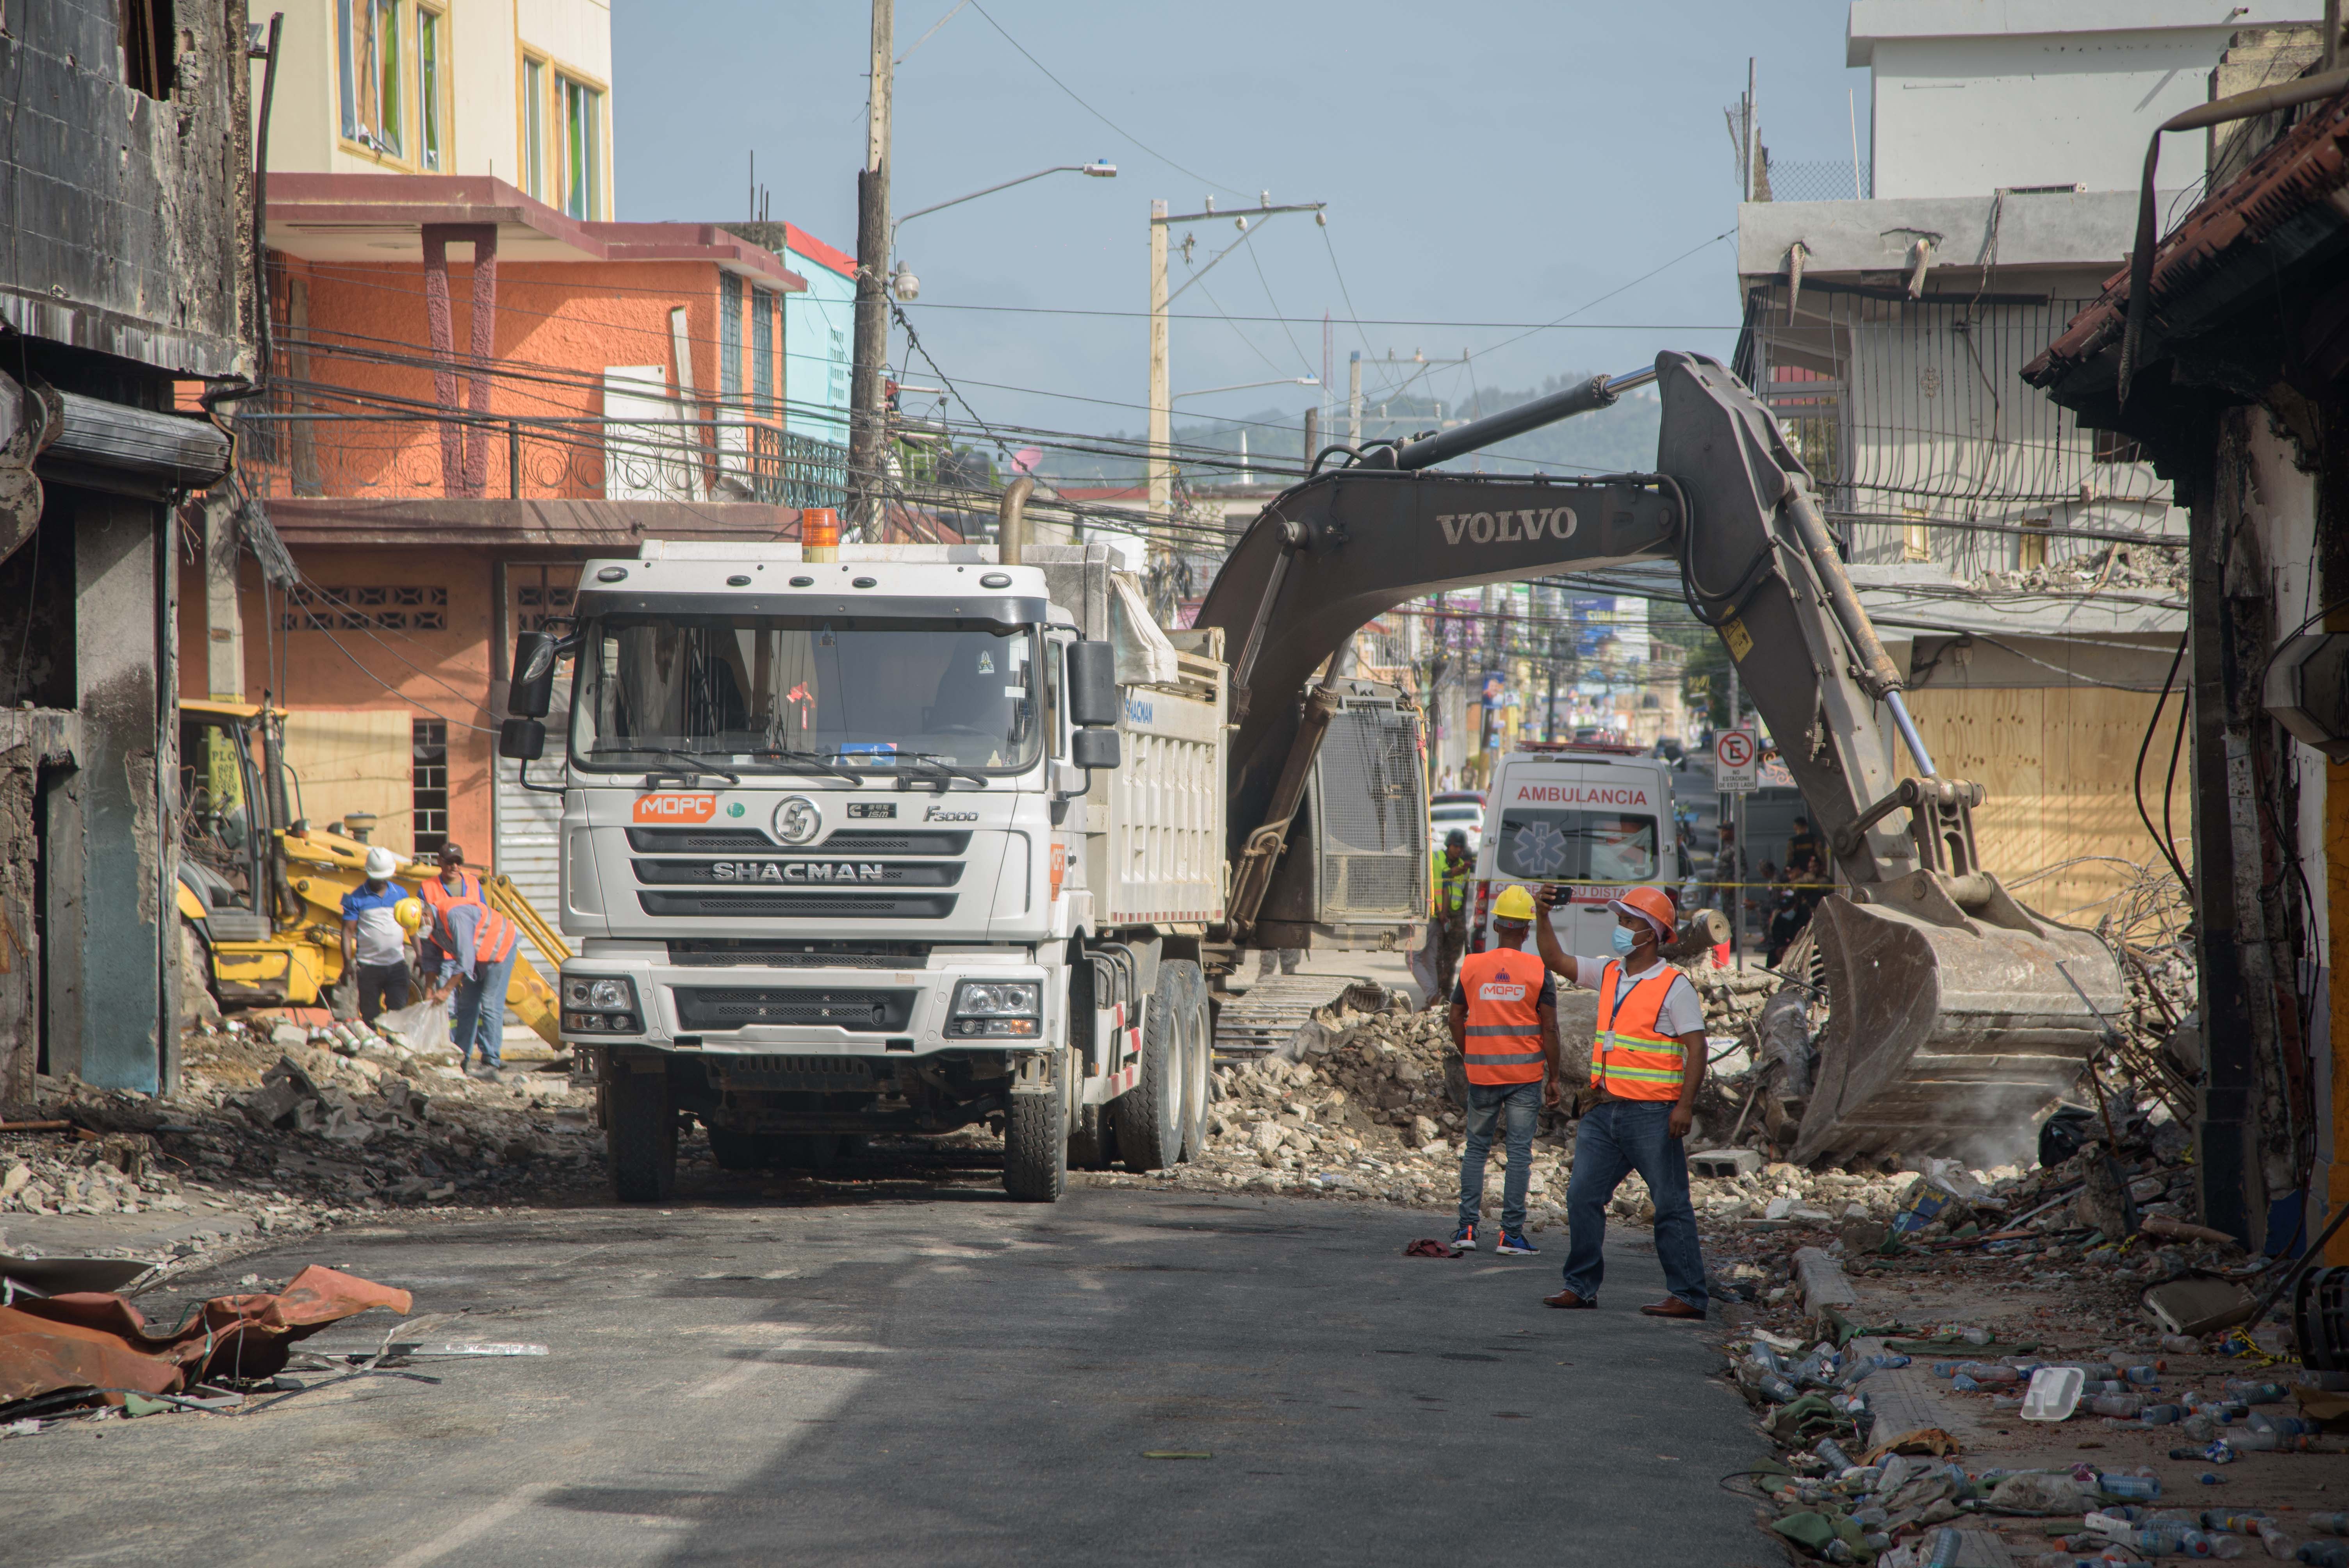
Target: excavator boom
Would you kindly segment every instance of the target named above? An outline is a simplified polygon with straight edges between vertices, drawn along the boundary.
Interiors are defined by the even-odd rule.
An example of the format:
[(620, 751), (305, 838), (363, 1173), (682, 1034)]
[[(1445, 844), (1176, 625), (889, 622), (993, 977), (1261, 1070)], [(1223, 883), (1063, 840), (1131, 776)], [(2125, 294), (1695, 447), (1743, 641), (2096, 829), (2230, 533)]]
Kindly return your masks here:
[[(1315, 670), (1364, 624), (1405, 601), (1461, 587), (1648, 561), (1674, 562), (1689, 607), (1721, 636), (1836, 859), (1844, 883), (1815, 917), (1830, 1005), (1816, 1081), (1793, 1155), (1803, 1161), (1896, 1151), (1981, 1153), (2013, 1146), (2019, 1123), (2071, 1086), (2124, 994), (2116, 961), (2094, 934), (2047, 921), (2018, 904), (1976, 861), (1970, 815), (1979, 787), (1939, 776), (1900, 697), (1901, 680), (1846, 576), (1805, 470), (1765, 407), (1715, 360), (1666, 352), (1651, 370), (1584, 383), (1534, 403), (1425, 438), (1356, 453), (1350, 466), (1315, 474), (1274, 500), (1239, 542), (1205, 598), (1195, 624), (1222, 627), (1234, 655), (1235, 734), (1229, 812), (1234, 930), (1244, 936), (1294, 806), (1288, 792), (1320, 735), (1310, 699)], [(1663, 405), (1656, 473), (1579, 479), (1446, 473), (1432, 466), (1547, 421), (1599, 407), (1641, 382), (1655, 381)], [(1896, 737), (1916, 767), (1900, 776)]]

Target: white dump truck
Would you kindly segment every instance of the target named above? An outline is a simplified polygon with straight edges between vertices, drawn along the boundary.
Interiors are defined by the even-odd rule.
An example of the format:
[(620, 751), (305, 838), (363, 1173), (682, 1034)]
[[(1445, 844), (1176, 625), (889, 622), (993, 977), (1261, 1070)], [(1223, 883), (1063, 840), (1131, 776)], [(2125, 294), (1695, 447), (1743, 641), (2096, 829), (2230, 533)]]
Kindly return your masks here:
[[(1172, 1166), (1204, 1142), (1213, 1022), (1206, 963), (1227, 971), (1237, 951), (1226, 920), (1226, 750), (1230, 706), (1221, 631), (1164, 632), (1106, 545), (1036, 546), (1004, 565), (994, 546), (839, 546), (837, 561), (804, 559), (800, 547), (648, 542), (634, 557), (585, 562), (565, 638), (526, 634), (502, 746), (525, 781), (564, 795), (561, 923), (578, 955), (562, 966), (562, 1029), (598, 1066), (603, 1114), (620, 1195), (656, 1201), (671, 1190), (680, 1124), (699, 1120), (722, 1166), (822, 1166), (850, 1139), (1000, 1122), (1013, 1194), (1052, 1200), (1070, 1165)], [(1314, 854), (1291, 856), (1282, 939), (1404, 944), (1424, 913), (1423, 829), (1371, 846), (1316, 837)], [(1338, 714), (1383, 736), (1392, 779), (1364, 784), (1351, 748), (1290, 805), (1361, 838), (1361, 799), (1395, 796), (1399, 827), (1424, 819), (1414, 712), (1388, 687), (1342, 682)], [(1361, 858), (1392, 872), (1366, 910), (1326, 884)], [(573, 660), (567, 738), (549, 738), (551, 682)], [(553, 750), (561, 782), (531, 779)]]

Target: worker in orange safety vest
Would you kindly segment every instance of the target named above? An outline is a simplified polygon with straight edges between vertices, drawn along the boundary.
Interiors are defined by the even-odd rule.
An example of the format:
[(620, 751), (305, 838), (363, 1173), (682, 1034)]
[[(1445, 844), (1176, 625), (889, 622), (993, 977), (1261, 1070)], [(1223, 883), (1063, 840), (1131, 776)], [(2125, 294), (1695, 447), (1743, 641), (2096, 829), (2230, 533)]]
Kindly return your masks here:
[(1475, 1250), (1485, 1174), (1495, 1126), (1505, 1120), (1506, 1169), (1496, 1251), (1506, 1255), (1530, 1255), (1538, 1252), (1524, 1233), (1532, 1143), (1546, 1088), (1554, 1100), (1558, 1063), (1555, 985), (1538, 959), (1523, 949), (1535, 911), (1532, 896), (1522, 885), (1505, 888), (1494, 905), (1495, 948), (1463, 958), (1448, 1014), (1451, 1036), (1462, 1055), (1468, 1085), (1454, 1247)]
[(1654, 1208), (1653, 1235), (1669, 1295), (1640, 1310), (1656, 1317), (1699, 1320), (1706, 1315), (1708, 1294), (1691, 1199), (1684, 1143), (1707, 1062), (1702, 1006), (1690, 980), (1661, 958), (1661, 948), (1673, 938), (1677, 912), (1669, 895), (1656, 887), (1631, 887), (1609, 905), (1617, 917), (1609, 957), (1579, 957), (1565, 954), (1550, 924), (1550, 905), (1564, 888), (1547, 888), (1536, 927), (1537, 949), (1547, 972), (1599, 993), (1589, 1083), (1596, 1099), (1578, 1121), (1568, 1199), (1569, 1238), (1563, 1288), (1545, 1300), (1552, 1308), (1594, 1308), (1603, 1271), (1601, 1252), (1607, 1208), (1624, 1176), (1636, 1169), (1646, 1181)]

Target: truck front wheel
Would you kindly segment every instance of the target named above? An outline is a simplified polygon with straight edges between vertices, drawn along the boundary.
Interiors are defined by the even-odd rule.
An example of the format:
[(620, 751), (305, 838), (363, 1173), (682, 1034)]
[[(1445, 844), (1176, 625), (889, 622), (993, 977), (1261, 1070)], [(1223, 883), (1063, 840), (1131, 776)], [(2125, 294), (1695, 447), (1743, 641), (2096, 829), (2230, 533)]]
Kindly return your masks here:
[(664, 1070), (633, 1071), (626, 1061), (613, 1060), (606, 1070), (605, 1095), (608, 1151), (616, 1198), (625, 1202), (653, 1202), (667, 1200), (674, 1191), (677, 1159), (677, 1119), (664, 1063)]
[(1022, 1089), (1009, 1095), (1004, 1131), (1006, 1191), (1017, 1201), (1055, 1202), (1065, 1191), (1068, 1165), (1068, 1136), (1066, 1099), (1071, 1088), (1065, 1052), (1061, 1052), (1050, 1069), (1048, 1090)]

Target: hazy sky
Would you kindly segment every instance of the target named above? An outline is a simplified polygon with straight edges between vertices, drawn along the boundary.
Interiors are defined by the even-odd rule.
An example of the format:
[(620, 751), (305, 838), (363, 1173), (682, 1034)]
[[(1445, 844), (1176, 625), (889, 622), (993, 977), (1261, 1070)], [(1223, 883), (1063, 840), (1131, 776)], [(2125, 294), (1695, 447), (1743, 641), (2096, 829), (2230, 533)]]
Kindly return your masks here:
[[(899, 244), (923, 282), (912, 318), (925, 346), (984, 417), (1072, 431), (1139, 429), (1146, 379), (1147, 217), (1154, 196), (1183, 211), (1272, 201), (1328, 202), (1326, 232), (1305, 214), (1279, 217), (1181, 299), (1171, 335), (1175, 391), (1320, 373), (1325, 310), (1338, 396), (1349, 350), (1475, 361), (1432, 371), (1413, 387), (1454, 401), (1572, 369), (1632, 367), (1668, 346), (1726, 355), (1737, 316), (1733, 244), (1724, 240), (1596, 305), (1591, 304), (1733, 227), (1736, 178), (1722, 111), (1744, 89), (1747, 56), (1758, 57), (1762, 131), (1776, 162), (1850, 160), (1847, 93), (1856, 92), (1862, 157), (1868, 143), (1868, 73), (1844, 67), (1845, 0), (1442, 5), (993, 0), (898, 0), (896, 96), (892, 202), (899, 213), (1052, 164), (1112, 160), (1115, 181), (1061, 174), (908, 223)], [(869, 18), (864, 5), (615, 0), (616, 193), (625, 220), (732, 220), (748, 211), (748, 155), (772, 192), (771, 212), (853, 253)], [(1182, 418), (1308, 407), (1320, 394), (1291, 386), (1181, 400)], [(1237, 236), (1221, 218), (1195, 228), (1201, 260)], [(1471, 323), (1543, 323), (1586, 306), (1578, 329), (1537, 332)], [(1104, 316), (957, 310), (955, 305), (1133, 313)], [(1068, 87), (1066, 93), (1006, 41), (1006, 32)], [(1373, 394), (1390, 378), (1383, 363), (1365, 377)]]

